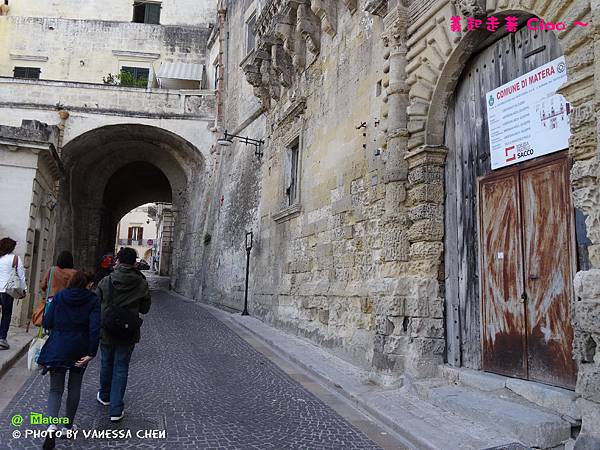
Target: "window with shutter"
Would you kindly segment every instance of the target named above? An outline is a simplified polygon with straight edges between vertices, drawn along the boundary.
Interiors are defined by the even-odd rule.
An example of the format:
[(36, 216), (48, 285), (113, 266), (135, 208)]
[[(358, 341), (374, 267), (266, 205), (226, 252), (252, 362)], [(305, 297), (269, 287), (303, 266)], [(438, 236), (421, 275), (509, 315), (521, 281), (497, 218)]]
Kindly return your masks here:
[[(149, 69), (137, 67), (123, 66), (121, 69), (121, 79), (120, 83), (122, 86), (139, 87), (146, 87), (149, 76)], [(125, 77), (124, 74), (130, 75)]]
[(289, 185), (286, 191), (287, 194), (288, 206), (294, 205), (297, 201), (298, 179), (298, 165), (299, 145), (299, 141), (297, 138), (293, 143), (289, 149), (289, 154), (290, 162), (289, 169), (290, 167), (289, 178)]
[(255, 49), (255, 32), (254, 30), (256, 25), (256, 14), (253, 14), (246, 23), (246, 54), (248, 54)]
[(151, 24), (160, 24), (160, 12), (161, 8), (160, 4), (146, 4), (145, 18), (144, 23)]
[(160, 3), (138, 2), (134, 2), (133, 22), (137, 23), (158, 24), (160, 23), (160, 15), (161, 5)]
[(13, 78), (32, 79), (40, 79), (41, 70), (40, 68), (26, 67), (14, 67), (13, 74)]

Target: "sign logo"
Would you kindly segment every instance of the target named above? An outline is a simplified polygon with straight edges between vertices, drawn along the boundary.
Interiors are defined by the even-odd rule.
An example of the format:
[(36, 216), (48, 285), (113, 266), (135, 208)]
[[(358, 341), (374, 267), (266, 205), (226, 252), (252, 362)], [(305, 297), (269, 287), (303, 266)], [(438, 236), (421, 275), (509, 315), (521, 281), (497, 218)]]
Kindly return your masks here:
[(494, 99), (492, 95), (490, 95), (488, 102), (489, 106), (493, 106), (494, 102)]
[(564, 62), (560, 62), (557, 66), (557, 71), (560, 73), (564, 72), (566, 68), (566, 67)]
[[(516, 155), (514, 154), (515, 146), (513, 145), (514, 146), (506, 147), (505, 150), (505, 157), (506, 162), (514, 161), (516, 159)], [(511, 153), (510, 157), (509, 154), (509, 153)]]
[[(64, 424), (68, 425), (70, 420), (66, 417), (57, 417), (45, 416), (41, 413), (34, 412), (30, 412), (29, 417), (31, 425), (39, 425), (60, 424)], [(14, 415), (13, 418), (14, 420)]]

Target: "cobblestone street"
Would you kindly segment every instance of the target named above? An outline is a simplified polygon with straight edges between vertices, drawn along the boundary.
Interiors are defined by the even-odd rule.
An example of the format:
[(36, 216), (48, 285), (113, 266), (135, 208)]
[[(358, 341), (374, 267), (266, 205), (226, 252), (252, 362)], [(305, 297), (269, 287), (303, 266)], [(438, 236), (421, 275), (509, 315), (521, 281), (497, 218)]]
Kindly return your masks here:
[[(142, 329), (142, 341), (135, 349), (131, 363), (124, 420), (115, 426), (108, 421), (108, 410), (95, 401), (98, 386), (99, 358), (95, 359), (85, 375), (80, 406), (75, 421), (80, 430), (131, 429), (133, 439), (84, 439), (81, 430), (76, 441), (57, 440), (57, 449), (149, 448), (174, 449), (219, 448), (236, 449), (249, 448), (272, 449), (359, 449), (378, 448), (375, 444), (331, 409), (201, 307), (161, 291), (154, 291), (152, 310), (146, 317)], [(13, 431), (35, 428), (26, 424), (16, 429), (9, 420), (15, 414), (23, 415), (27, 424), (30, 411), (45, 413), (49, 379), (36, 373), (27, 381), (2, 414), (0, 426), (0, 449), (26, 449), (41, 448), (42, 439), (12, 438)], [(140, 439), (135, 436), (137, 430), (166, 430), (166, 439)]]

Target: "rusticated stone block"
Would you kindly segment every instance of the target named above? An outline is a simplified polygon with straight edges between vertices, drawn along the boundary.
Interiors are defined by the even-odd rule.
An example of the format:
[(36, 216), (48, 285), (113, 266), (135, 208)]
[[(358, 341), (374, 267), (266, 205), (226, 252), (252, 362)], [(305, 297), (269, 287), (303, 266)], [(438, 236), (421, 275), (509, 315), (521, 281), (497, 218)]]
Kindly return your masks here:
[(410, 297), (405, 299), (404, 310), (405, 315), (411, 317), (427, 317), (430, 315), (429, 310), (429, 306), (428, 299), (425, 297), (421, 298), (417, 297)]
[(375, 352), (373, 356), (372, 364), (374, 368), (382, 371), (395, 372), (403, 372), (405, 365), (405, 359), (404, 355), (398, 355), (379, 353)]
[(435, 318), (443, 318), (444, 316), (444, 302), (442, 298), (433, 297), (429, 299), (429, 309), (430, 317)]
[(580, 394), (584, 398), (588, 400), (600, 403), (600, 366), (594, 363), (581, 363), (578, 368), (578, 372), (576, 388), (576, 393)]
[(433, 219), (439, 221), (443, 221), (443, 214), (444, 210), (442, 205), (431, 203), (427, 203), (421, 204), (415, 206), (409, 210), (409, 219), (414, 222), (424, 219)]
[(400, 227), (395, 227), (388, 230), (383, 234), (383, 261), (407, 261), (409, 256), (410, 243), (408, 239), (408, 231)]
[(387, 354), (406, 355), (408, 349), (411, 341), (410, 337), (404, 336), (387, 336), (385, 343), (384, 352)]
[(318, 313), (318, 318), (320, 322), (324, 324), (328, 324), (329, 322), (329, 310), (319, 310)]
[(403, 182), (394, 182), (386, 184), (385, 199), (385, 208), (386, 214), (392, 214), (397, 212), (399, 206), (406, 198), (406, 190)]
[(375, 329), (377, 334), (389, 336), (394, 332), (394, 324), (384, 315), (377, 315), (375, 319)]
[(408, 237), (410, 242), (425, 241), (439, 241), (443, 238), (444, 232), (443, 222), (441, 221), (430, 219), (424, 219), (414, 223), (408, 230)]
[(374, 352), (377, 353), (383, 353), (384, 351), (386, 336), (381, 334), (376, 334), (374, 338)]
[(376, 299), (374, 303), (374, 308), (375, 314), (379, 315), (390, 316), (400, 316), (404, 315), (404, 299), (400, 297), (396, 296), (397, 297), (381, 297)]
[(442, 204), (444, 199), (444, 193), (442, 184), (421, 184), (410, 188), (407, 192), (407, 199), (409, 204), (414, 205), (421, 203), (427, 203), (425, 202)]
[(416, 242), (410, 245), (410, 255), (411, 259), (421, 259), (426, 258), (436, 260), (440, 260), (443, 250), (443, 243), (440, 241), (436, 242)]
[(600, 300), (600, 269), (593, 269), (591, 270), (578, 272), (575, 277), (574, 282), (575, 293), (579, 297), (585, 300)]
[(368, 298), (364, 297), (366, 298), (361, 298), (361, 312), (364, 314), (371, 314), (373, 311), (373, 300), (372, 298)]
[(578, 328), (584, 331), (596, 333), (600, 333), (600, 300), (584, 300), (575, 302), (575, 323)]
[(442, 184), (444, 180), (444, 169), (442, 166), (424, 165), (416, 167), (409, 171), (408, 180), (411, 186), (413, 186), (422, 183), (430, 184), (431, 183), (438, 184)]
[(435, 376), (438, 366), (443, 363), (443, 355), (445, 347), (445, 341), (442, 339), (426, 338), (411, 338), (411, 342), (407, 354), (406, 365), (406, 369), (409, 374), (415, 377), (420, 378), (424, 377)]
[[(582, 414), (582, 425), (581, 432), (577, 439), (575, 448), (578, 449), (588, 450), (600, 448), (600, 428), (598, 425), (600, 422), (600, 404), (579, 397), (576, 402), (578, 407)], [(595, 446), (587, 445), (582, 444), (592, 444), (593, 442)]]
[(411, 337), (423, 337), (444, 338), (444, 324), (442, 319), (424, 318), (414, 317), (410, 319), (409, 318), (408, 331)]

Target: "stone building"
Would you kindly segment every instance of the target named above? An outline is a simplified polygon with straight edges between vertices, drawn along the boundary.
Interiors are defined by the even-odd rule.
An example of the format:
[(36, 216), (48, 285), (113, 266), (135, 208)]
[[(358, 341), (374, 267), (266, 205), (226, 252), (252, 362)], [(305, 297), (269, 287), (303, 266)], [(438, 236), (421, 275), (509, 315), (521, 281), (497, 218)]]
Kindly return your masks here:
[(23, 264), (29, 269), (27, 275), (27, 287), (28, 295), (22, 300), (14, 304), (13, 317), (15, 322), (22, 323), (31, 315), (36, 299), (37, 287), (45, 270), (51, 263), (54, 248), (56, 212), (56, 186), (64, 171), (57, 149), (59, 132), (58, 127), (26, 120), (18, 127), (0, 125), (0, 209), (1, 213), (0, 228), (0, 236), (7, 236), (17, 241), (16, 254), (23, 258)]
[(136, 252), (139, 258), (144, 260), (150, 264), (152, 264), (153, 251), (157, 236), (157, 223), (153, 214), (157, 206), (153, 203), (139, 206), (133, 209), (124, 215), (118, 223), (117, 228), (115, 247), (115, 253), (122, 247), (127, 246), (133, 248)]
[[(306, 338), (369, 370), (376, 382), (399, 383), (447, 374), (462, 366), (575, 390), (582, 429), (577, 442), (585, 449), (600, 445), (600, 362), (598, 357), (600, 296), (600, 204), (598, 128), (599, 109), (598, 4), (594, 1), (520, 1), (270, 0), (261, 2), (246, 0), (219, 4), (218, 18), (220, 63), (223, 69), (217, 96), (223, 100), (221, 131), (264, 141), (262, 158), (255, 157), (255, 148), (234, 137), (232, 146), (220, 147), (206, 234), (211, 236), (203, 261), (202, 290), (193, 294), (204, 301), (242, 309), (245, 230), (254, 231), (250, 281), (251, 313), (278, 327)], [(552, 131), (537, 132), (535, 139), (552, 141), (550, 155), (515, 164), (508, 146), (499, 167), (490, 146), (486, 94), (526, 74), (533, 81), (567, 71), (560, 90), (568, 140), (561, 146)], [(557, 128), (555, 113), (540, 102), (539, 127)], [(490, 16), (499, 20), (496, 32), (486, 31)], [(519, 158), (538, 151), (519, 147)], [(503, 24), (517, 22), (512, 32)], [(489, 103), (500, 102), (508, 90)]]
[[(214, 115), (214, 75), (205, 70), (207, 41), (212, 25), (215, 2), (189, 0), (125, 3), (114, 0), (97, 5), (71, 1), (64, 2), (9, 1), (0, 8), (0, 106), (0, 123), (3, 133), (18, 127), (27, 128), (33, 123), (47, 124), (53, 138), (50, 142), (61, 171), (53, 174), (59, 183), (50, 189), (57, 206), (44, 227), (56, 231), (50, 251), (72, 250), (77, 267), (94, 267), (102, 254), (113, 250), (119, 221), (124, 214), (140, 204), (159, 201), (173, 204), (173, 218), (180, 209), (191, 212), (174, 224), (173, 245), (177, 257), (184, 262), (195, 257), (188, 245), (179, 251), (179, 245), (202, 227), (203, 213), (187, 205), (203, 203), (204, 188), (211, 176)], [(10, 226), (3, 217), (0, 226), (23, 238), (20, 250), (24, 254), (29, 280), (37, 279), (31, 271), (46, 270), (51, 258), (35, 264), (33, 231), (24, 237), (29, 225)], [(2, 154), (12, 160), (26, 151), (11, 153), (2, 148)], [(12, 173), (6, 176), (12, 182), (26, 182)], [(31, 191), (30, 180), (20, 187), (24, 193)], [(22, 313), (16, 323), (25, 323), (28, 314)], [(29, 203), (23, 199), (22, 207), (29, 210)], [(2, 197), (10, 192), (3, 189)]]
[[(194, 299), (239, 311), (244, 301), (245, 233), (253, 231), (250, 265), (250, 313), (281, 329), (306, 338), (370, 372), (371, 381), (385, 385), (408, 385), (438, 376), (456, 380), (466, 371), (497, 374), (505, 385), (527, 386), (518, 394), (566, 417), (559, 433), (538, 436), (532, 446), (548, 448), (561, 446), (581, 424), (577, 448), (597, 448), (600, 444), (600, 320), (600, 168), (598, 139), (600, 111), (599, 0), (248, 0), (205, 2), (107, 2), (99, 14), (95, 7), (69, 1), (50, 9), (33, 2), (8, 3), (0, 11), (0, 45), (9, 50), (0, 56), (0, 124), (18, 128), (25, 119), (58, 127), (55, 149), (63, 169), (58, 190), (56, 250), (72, 249), (79, 264), (89, 264), (115, 243), (117, 222), (129, 209), (149, 201), (173, 205), (158, 212), (162, 230), (160, 274), (170, 273), (172, 289)], [(127, 86), (108, 75), (126, 71)], [(570, 399), (567, 403), (547, 401), (555, 395)]]

